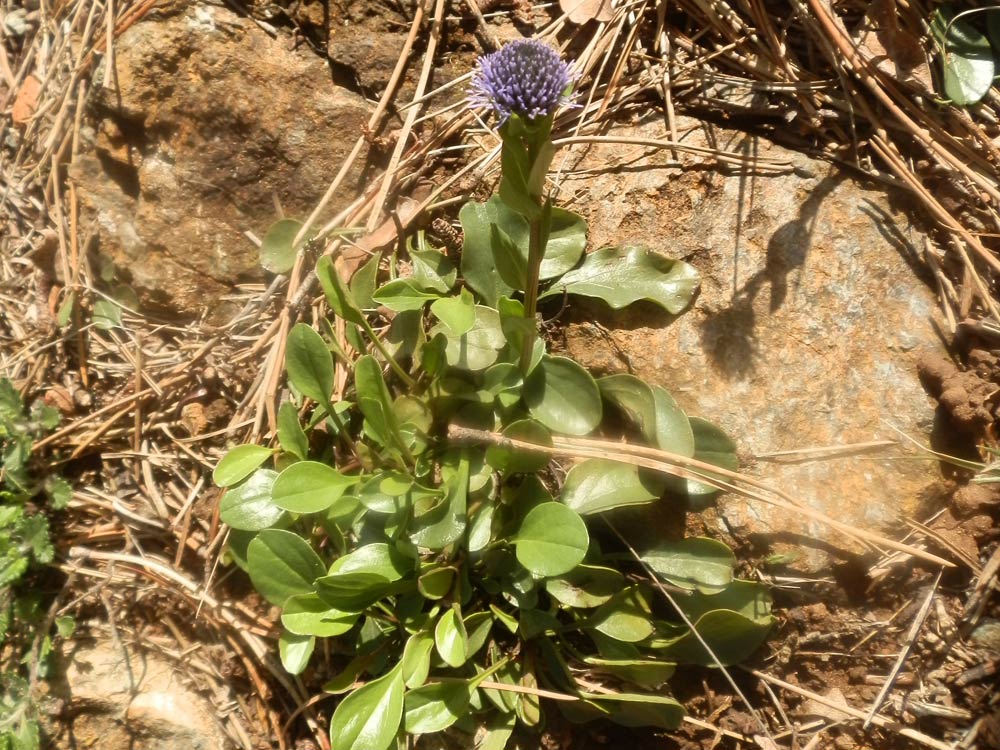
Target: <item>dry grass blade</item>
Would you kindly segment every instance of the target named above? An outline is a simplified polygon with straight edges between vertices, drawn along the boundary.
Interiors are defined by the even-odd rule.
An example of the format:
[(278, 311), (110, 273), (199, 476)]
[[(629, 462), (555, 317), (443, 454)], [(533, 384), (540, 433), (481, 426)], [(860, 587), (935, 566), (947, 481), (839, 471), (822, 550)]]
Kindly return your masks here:
[[(747, 498), (771, 504), (823, 523), (857, 541), (881, 545), (948, 568), (955, 567), (954, 563), (920, 549), (841, 522), (794, 500), (782, 492), (746, 475), (731, 471), (694, 459), (639, 445), (594, 439), (554, 437), (552, 447), (510, 438), (497, 433), (469, 429), (452, 425), (449, 436), (456, 441), (485, 442), (555, 455), (608, 459), (656, 470), (674, 476), (693, 479), (725, 491), (729, 491)], [(730, 481), (723, 481), (718, 477), (724, 477)]]

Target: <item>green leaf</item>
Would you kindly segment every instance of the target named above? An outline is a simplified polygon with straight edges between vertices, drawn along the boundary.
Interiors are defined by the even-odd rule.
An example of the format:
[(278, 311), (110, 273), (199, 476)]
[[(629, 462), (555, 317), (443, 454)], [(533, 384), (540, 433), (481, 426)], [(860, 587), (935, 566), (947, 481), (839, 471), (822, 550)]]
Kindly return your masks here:
[[(709, 421), (696, 417), (690, 417), (690, 423), (695, 443), (694, 458), (735, 472), (739, 467), (739, 459), (737, 453), (737, 446), (726, 433)], [(709, 495), (719, 492), (715, 488), (694, 480), (683, 480), (686, 493), (690, 496)]]
[(378, 513), (390, 514), (398, 512), (408, 505), (407, 494), (413, 486), (413, 482), (411, 478), (401, 472), (384, 472), (376, 475), (362, 484), (357, 493), (362, 504), (368, 509)]
[(960, 106), (968, 106), (978, 103), (986, 94), (992, 85), (995, 72), (995, 61), (989, 40), (972, 25), (964, 20), (947, 23), (952, 14), (944, 8), (937, 8), (933, 23), (941, 30), (947, 28), (947, 34), (942, 41), (942, 58), (944, 93), (954, 103)]
[(405, 685), (412, 689), (424, 684), (428, 678), (431, 660), (431, 653), (434, 647), (434, 638), (428, 631), (421, 631), (410, 636), (404, 648), (402, 659), (403, 674)]
[(363, 310), (375, 307), (373, 296), (376, 286), (376, 281), (381, 257), (381, 253), (376, 253), (364, 264), (356, 270), (349, 283), (349, 290), (359, 308)]
[[(530, 228), (526, 218), (506, 205), (499, 196), (494, 196), (484, 203), (467, 202), (460, 213), (465, 239), (462, 256), (462, 270), (466, 281), (488, 305), (495, 307), (501, 296), (510, 296), (514, 288), (523, 289), (524, 284), (517, 285), (509, 283), (520, 279), (519, 266), (526, 263), (529, 247)], [(552, 208), (549, 236), (540, 270), (540, 279), (544, 280), (560, 276), (575, 266), (582, 255), (586, 245), (586, 223), (580, 216), (564, 209)], [(508, 280), (504, 274), (497, 275), (497, 263), (493, 260), (498, 255), (509, 254), (515, 274)], [(513, 249), (497, 246), (506, 239), (512, 243), (517, 252), (516, 258)], [(493, 226), (501, 233), (495, 238)]]
[(514, 289), (503, 282), (496, 271), (491, 242), (491, 226), (497, 222), (509, 235), (509, 227), (498, 221), (499, 206), (510, 213), (499, 199), (495, 197), (485, 203), (467, 202), (460, 211), (459, 217), (463, 228), (464, 237), (461, 258), (461, 270), (466, 283), (480, 298), (488, 306), (495, 307), (501, 296), (510, 296)]
[[(728, 666), (740, 663), (753, 654), (766, 639), (773, 621), (755, 621), (730, 610), (719, 609), (711, 611), (694, 621), (695, 629), (723, 665)], [(659, 650), (665, 657), (681, 662), (714, 667), (715, 662), (694, 634), (689, 631)]]
[(5, 377), (0, 377), (0, 417), (12, 420), (18, 420), (22, 418), (24, 411), (24, 405), (19, 393), (10, 380)]
[(507, 750), (509, 741), (516, 724), (516, 716), (512, 713), (500, 713), (489, 716), (483, 725), (485, 732), (476, 746), (476, 750)]
[[(516, 473), (529, 473), (538, 471), (546, 466), (551, 458), (546, 452), (507, 447), (502, 443), (488, 447), (486, 454), (486, 462), (495, 469), (505, 474)], [(552, 439), (548, 430), (536, 421), (527, 419), (517, 421), (507, 426), (502, 433), (504, 437), (551, 447)]]
[(122, 326), (122, 307), (137, 311), (139, 305), (138, 299), (134, 291), (129, 287), (122, 284), (113, 288), (109, 297), (101, 297), (94, 302), (92, 321), (95, 327), (105, 331)]
[(63, 328), (69, 324), (75, 307), (76, 297), (75, 292), (70, 291), (65, 297), (58, 309), (56, 318), (58, 327)]
[(469, 480), (469, 462), (467, 454), (463, 452), (456, 473), (447, 479), (447, 497), (433, 510), (415, 520), (410, 538), (418, 546), (433, 550), (442, 549), (458, 541), (464, 533), (467, 525), (467, 499)]
[(581, 515), (595, 514), (630, 505), (646, 504), (659, 498), (663, 485), (656, 477), (641, 477), (638, 467), (620, 462), (601, 459), (589, 459), (573, 466), (566, 477), (560, 500)]
[(585, 369), (573, 360), (562, 357), (544, 356), (539, 364), (531, 373), (525, 382), (523, 397), (533, 417), (553, 431), (573, 435), (585, 435), (593, 430), (600, 422), (602, 415), (602, 406), (597, 384)]
[(355, 366), (355, 380), (359, 407), (366, 419), (366, 426), (374, 439), (384, 446), (393, 445), (398, 435), (398, 425), (394, 413), (392, 401), (379, 364), (371, 355), (365, 355), (357, 359)]
[(298, 248), (293, 244), (295, 238), (302, 226), (302, 222), (292, 219), (280, 219), (272, 224), (267, 231), (261, 243), (260, 250), (261, 265), (265, 270), (278, 274), (287, 273), (293, 268)]
[(412, 735), (429, 734), (441, 731), (449, 727), (468, 711), (472, 689), (467, 682), (443, 682), (428, 685), (409, 691), (405, 697), (405, 707), (404, 726), (407, 733)]
[[(55, 617), (55, 623), (59, 637), (64, 638), (68, 638), (72, 636), (76, 628), (76, 621), (72, 616), (66, 616)], [(0, 628), (0, 633), (2, 633), (2, 628)]]
[(229, 487), (236, 484), (252, 474), (259, 467), (273, 454), (272, 450), (266, 447), (253, 444), (245, 444), (232, 449), (220, 460), (213, 473), (213, 480), (218, 487)]
[(436, 250), (411, 250), (410, 255), (414, 280), (419, 288), (446, 294), (454, 287), (457, 279), (457, 272), (452, 261), (444, 254)]
[(258, 531), (272, 527), (281, 519), (286, 511), (274, 504), (272, 497), (273, 485), (279, 473), (268, 469), (259, 469), (244, 483), (228, 489), (220, 502), (220, 519), (234, 529), (249, 531)]
[(497, 311), (491, 308), (477, 305), (475, 309), (475, 322), (469, 330), (460, 336), (450, 336), (448, 327), (442, 324), (434, 327), (431, 332), (432, 336), (442, 332), (446, 337), (445, 357), (450, 366), (472, 371), (482, 370), (493, 364), (497, 359), (506, 342)]
[(476, 321), (476, 314), (474, 298), (468, 290), (463, 288), (458, 295), (440, 298), (431, 304), (431, 311), (448, 329), (446, 334), (450, 337), (459, 337), (471, 330)]
[(471, 516), (469, 523), (466, 548), (470, 552), (477, 552), (485, 549), (492, 540), (494, 511), (495, 507), (492, 503), (482, 503)]
[(616, 374), (601, 378), (597, 381), (604, 401), (612, 404), (621, 411), (627, 420), (640, 429), (646, 441), (665, 450), (685, 456), (692, 456), (694, 451), (694, 437), (688, 417), (665, 390), (657, 386), (651, 386), (633, 375), (625, 374)]
[(51, 507), (55, 510), (60, 510), (65, 509), (72, 498), (73, 491), (71, 485), (65, 480), (57, 476), (49, 476), (45, 482), (46, 491), (49, 495), (51, 502)]
[(394, 741), (403, 716), (404, 688), (401, 662), (387, 674), (357, 689), (343, 699), (336, 709), (331, 720), (330, 733), (331, 746), (340, 750), (388, 750)]
[(43, 514), (34, 514), (23, 518), (20, 528), (20, 533), (22, 537), (22, 548), (27, 545), (36, 562), (46, 564), (52, 561), (54, 552), (50, 537), (48, 521)]
[(308, 459), (308, 438), (300, 424), (297, 409), (293, 403), (285, 401), (279, 409), (277, 420), (277, 432), (280, 445), (283, 450), (294, 455), (301, 460)]
[(468, 636), (468, 653), (470, 657), (475, 655), (486, 643), (492, 629), (493, 617), (489, 612), (483, 611), (476, 612), (464, 618), (464, 622)]
[(735, 579), (723, 591), (716, 593), (707, 593), (696, 592), (691, 595), (678, 599), (678, 604), (691, 619), (696, 619), (709, 612), (720, 609), (731, 610), (750, 620), (760, 623), (771, 623), (771, 598), (767, 587), (757, 582)]
[(569, 572), (584, 560), (589, 544), (589, 536), (586, 525), (577, 513), (561, 503), (547, 502), (534, 507), (524, 518), (514, 540), (516, 557), (521, 564), (534, 575), (540, 577), (560, 576)]
[(399, 580), (413, 570), (414, 563), (400, 553), (395, 547), (385, 543), (379, 542), (364, 545), (334, 561), (329, 570), (329, 575), (361, 572), (375, 574), (390, 582)]
[(284, 631), (279, 638), (279, 652), (282, 665), (287, 672), (293, 675), (297, 675), (304, 671), (313, 652), (315, 644), (315, 637), (308, 635), (300, 635)]
[(584, 608), (593, 608), (605, 603), (626, 586), (624, 576), (616, 570), (604, 567), (580, 565), (562, 576), (546, 579), (545, 588), (553, 598), (565, 607)]
[(733, 580), (735, 557), (729, 547), (713, 539), (694, 537), (671, 543), (663, 543), (641, 554), (639, 558), (660, 577), (677, 586), (691, 590), (696, 589), (705, 593), (717, 593), (725, 589)]
[(527, 284), (527, 257), (520, 247), (496, 224), (490, 224), (490, 244), (495, 264), (496, 271), (505, 284), (517, 291), (525, 291)]
[(333, 608), (346, 612), (360, 612), (386, 596), (392, 591), (392, 583), (382, 575), (368, 572), (345, 572), (319, 577), (314, 581), (318, 595)]
[(614, 722), (627, 727), (655, 727), (667, 730), (674, 730), (678, 728), (685, 714), (683, 706), (675, 700), (666, 696), (623, 693), (582, 693), (585, 698), (610, 709), (611, 713), (608, 717)]
[(281, 606), (292, 596), (312, 593), (314, 580), (325, 574), (325, 567), (310, 545), (298, 535), (285, 530), (265, 529), (249, 544), (247, 554), (248, 571), (255, 588), (270, 603)]
[(351, 691), (362, 673), (370, 666), (374, 656), (367, 653), (363, 653), (349, 661), (338, 674), (322, 686), (324, 692), (336, 695)]
[[(302, 461), (293, 464), (280, 473), (274, 483), (272, 491), (272, 501), (277, 507), (296, 513), (316, 513), (331, 509), (344, 494), (347, 489), (356, 483), (357, 477), (344, 475), (326, 464), (313, 461)], [(338, 515), (335, 509), (332, 514)]]
[(641, 641), (653, 634), (654, 630), (651, 611), (646, 592), (638, 586), (630, 586), (617, 594), (598, 608), (587, 622), (587, 626), (592, 627), (599, 632), (616, 640), (631, 643)]
[(444, 598), (452, 589), (456, 572), (454, 567), (435, 567), (420, 575), (417, 581), (418, 590), (427, 600), (438, 600)]
[(366, 322), (362, 310), (334, 266), (332, 259), (328, 256), (322, 256), (316, 264), (316, 273), (331, 308), (337, 316), (351, 323), (363, 326)]
[(284, 603), (281, 619), (282, 624), (287, 631), (302, 636), (334, 637), (345, 633), (352, 629), (359, 617), (359, 613), (345, 612), (332, 608), (315, 593), (292, 596)]
[(426, 335), (423, 324), (423, 314), (419, 311), (410, 311), (397, 314), (393, 319), (384, 337), (384, 341), (387, 351), (398, 360), (403, 358), (410, 357), (421, 350), (426, 341)]
[(669, 259), (639, 246), (605, 247), (587, 256), (581, 266), (569, 272), (541, 296), (546, 297), (566, 293), (602, 299), (614, 309), (620, 309), (637, 301), (646, 300), (662, 307), (672, 314), (679, 314), (689, 305), (699, 285), (699, 277), (694, 268), (683, 261)]
[(543, 260), (540, 271), (540, 279), (545, 280), (561, 276), (577, 265), (586, 247), (587, 239), (587, 225), (585, 220), (577, 214), (561, 208), (553, 207), (551, 213), (551, 222)]
[(672, 676), (676, 666), (672, 663), (646, 659), (609, 659), (594, 657), (587, 657), (583, 661), (587, 664), (617, 677), (630, 683), (649, 689), (657, 689)]
[(334, 370), (332, 356), (322, 337), (308, 325), (299, 322), (289, 332), (286, 344), (286, 366), (289, 380), (293, 387), (307, 397), (331, 410), (330, 396), (334, 386)]
[(451, 667), (461, 667), (468, 658), (468, 636), (457, 604), (443, 612), (435, 627), (434, 640), (436, 649), (442, 660)]
[(438, 299), (441, 295), (437, 293), (431, 293), (421, 290), (409, 279), (397, 279), (387, 283), (376, 291), (372, 297), (374, 301), (392, 310), (399, 312), (422, 309), (429, 301)]

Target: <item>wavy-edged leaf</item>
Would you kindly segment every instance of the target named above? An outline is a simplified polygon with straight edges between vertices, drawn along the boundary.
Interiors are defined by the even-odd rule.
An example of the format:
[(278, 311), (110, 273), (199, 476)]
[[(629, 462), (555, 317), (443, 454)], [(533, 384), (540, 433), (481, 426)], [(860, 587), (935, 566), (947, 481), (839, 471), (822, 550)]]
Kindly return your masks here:
[(414, 521), (410, 537), (414, 544), (429, 549), (442, 549), (462, 539), (467, 523), (467, 500), (469, 481), (469, 462), (467, 456), (463, 454), (456, 473), (447, 479), (447, 494), (444, 500), (434, 509)]
[(699, 283), (697, 271), (690, 265), (682, 261), (669, 259), (643, 247), (624, 246), (603, 248), (587, 256), (581, 266), (567, 273), (541, 296), (545, 297), (567, 293), (601, 299), (614, 309), (619, 309), (643, 299), (656, 304), (673, 314), (679, 314), (689, 305), (697, 290)]

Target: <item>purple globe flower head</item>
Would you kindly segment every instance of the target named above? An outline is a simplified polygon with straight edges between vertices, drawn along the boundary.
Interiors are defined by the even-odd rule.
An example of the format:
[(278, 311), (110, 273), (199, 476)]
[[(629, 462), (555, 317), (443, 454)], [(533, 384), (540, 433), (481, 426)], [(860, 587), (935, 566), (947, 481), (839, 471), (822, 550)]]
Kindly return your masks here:
[(490, 106), (504, 123), (513, 113), (528, 119), (550, 115), (561, 105), (568, 103), (570, 97), (565, 93), (574, 79), (568, 64), (562, 61), (557, 51), (539, 40), (516, 40), (505, 45), (498, 51), (479, 58), (469, 93), (469, 102), (474, 106)]

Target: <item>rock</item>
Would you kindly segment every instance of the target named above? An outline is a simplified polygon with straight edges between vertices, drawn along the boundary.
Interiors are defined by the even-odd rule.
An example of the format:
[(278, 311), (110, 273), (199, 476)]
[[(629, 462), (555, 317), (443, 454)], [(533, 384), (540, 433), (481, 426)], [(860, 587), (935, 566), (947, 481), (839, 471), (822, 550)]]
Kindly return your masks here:
[(215, 719), (212, 705), (198, 694), (186, 687), (176, 664), (130, 649), (126, 652), (109, 641), (77, 641), (65, 644), (57, 662), (58, 666), (50, 682), (50, 697), (61, 699), (64, 705), (63, 718), (54, 729), (50, 728), (53, 750), (74, 749), (127, 750), (141, 746), (144, 750), (227, 750), (231, 745)]
[[(290, 50), (286, 39), (273, 39), (252, 21), (216, 5), (172, 2), (124, 32), (116, 44), (116, 87), (101, 92), (93, 111), (97, 119), (89, 133), (90, 147), (71, 167), (70, 174), (98, 238), (100, 253), (113, 261), (120, 279), (136, 288), (143, 305), (190, 316), (212, 311), (214, 319), (224, 319), (228, 311), (221, 301), (238, 283), (262, 279), (257, 248), (244, 234), (248, 229), (260, 237), (277, 217), (276, 202), (289, 217), (305, 218), (323, 195), (360, 134), (370, 109), (361, 96), (333, 84), (325, 63), (309, 48)], [(358, 194), (364, 153), (328, 211), (327, 220)]]
[(960, 487), (953, 495), (952, 502), (955, 513), (962, 518), (982, 512), (988, 512), (1000, 505), (1000, 490), (994, 482), (989, 484), (970, 484)]
[[(598, 373), (628, 371), (668, 389), (689, 414), (706, 417), (726, 430), (742, 448), (744, 470), (840, 521), (899, 537), (905, 517), (917, 516), (925, 493), (931, 494), (939, 473), (934, 462), (899, 457), (899, 450), (835, 455), (805, 454), (764, 461), (766, 453), (825, 448), (899, 437), (890, 426), (926, 445), (936, 412), (919, 379), (915, 363), (923, 351), (944, 352), (937, 333), (936, 299), (915, 272), (922, 236), (882, 191), (852, 180), (845, 172), (760, 139), (685, 120), (679, 124), (683, 144), (785, 161), (795, 168), (779, 175), (751, 175), (705, 167), (682, 169), (672, 166), (670, 152), (617, 143), (592, 144), (561, 184), (561, 198), (589, 219), (591, 249), (619, 243), (642, 244), (695, 265), (702, 277), (701, 291), (690, 310), (674, 319), (653, 308), (636, 306), (615, 314), (600, 303), (575, 302), (564, 330), (567, 352)], [(830, 559), (818, 548), (859, 550), (853, 543), (824, 525), (763, 504), (728, 496), (719, 499), (725, 528), (779, 553), (791, 553), (793, 568), (814, 574), (827, 568)], [(658, 120), (608, 133), (633, 138), (669, 138)], [(681, 153), (685, 166), (698, 167), (695, 158)]]

